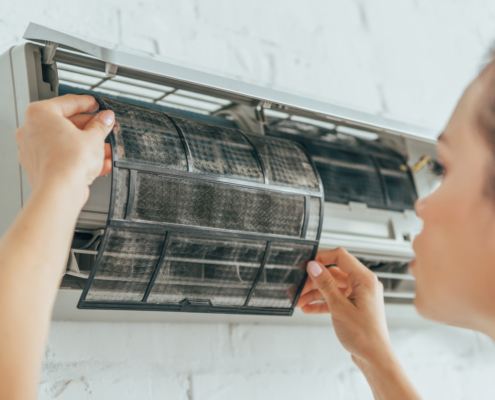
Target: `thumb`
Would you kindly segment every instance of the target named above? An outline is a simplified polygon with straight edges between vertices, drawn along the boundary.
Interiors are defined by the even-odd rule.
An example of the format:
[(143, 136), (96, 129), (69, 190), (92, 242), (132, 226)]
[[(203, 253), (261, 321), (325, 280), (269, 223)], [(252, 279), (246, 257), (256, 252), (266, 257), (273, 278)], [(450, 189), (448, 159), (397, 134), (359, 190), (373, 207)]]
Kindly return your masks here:
[(84, 128), (84, 131), (99, 134), (103, 140), (107, 137), (111, 130), (115, 122), (115, 115), (113, 111), (108, 110), (104, 110), (97, 114), (88, 122)]
[(337, 283), (328, 269), (319, 262), (315, 261), (311, 261), (308, 263), (307, 270), (309, 275), (318, 290), (320, 291), (328, 305), (331, 314), (336, 315), (344, 311), (349, 301), (342, 293), (339, 288)]

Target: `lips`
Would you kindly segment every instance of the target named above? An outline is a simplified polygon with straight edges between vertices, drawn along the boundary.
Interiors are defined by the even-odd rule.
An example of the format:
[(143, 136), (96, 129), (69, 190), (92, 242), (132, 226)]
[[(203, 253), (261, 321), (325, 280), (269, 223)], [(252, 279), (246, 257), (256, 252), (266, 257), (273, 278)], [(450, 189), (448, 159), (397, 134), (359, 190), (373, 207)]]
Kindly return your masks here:
[(410, 264), (408, 265), (409, 269), (413, 269), (416, 263), (416, 259), (414, 259), (408, 263)]

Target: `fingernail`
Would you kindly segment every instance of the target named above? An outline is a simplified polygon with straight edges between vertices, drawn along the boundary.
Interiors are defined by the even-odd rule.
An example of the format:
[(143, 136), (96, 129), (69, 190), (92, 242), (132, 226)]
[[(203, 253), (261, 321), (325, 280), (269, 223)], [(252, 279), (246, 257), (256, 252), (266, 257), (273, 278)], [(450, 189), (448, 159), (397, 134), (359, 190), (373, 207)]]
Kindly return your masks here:
[(107, 126), (111, 126), (114, 121), (115, 117), (115, 115), (112, 111), (108, 110), (104, 110), (106, 111), (103, 111), (98, 114), (98, 118), (104, 122)]
[(318, 263), (314, 261), (310, 261), (308, 264), (307, 268), (310, 273), (313, 277), (317, 277), (322, 273), (322, 269)]

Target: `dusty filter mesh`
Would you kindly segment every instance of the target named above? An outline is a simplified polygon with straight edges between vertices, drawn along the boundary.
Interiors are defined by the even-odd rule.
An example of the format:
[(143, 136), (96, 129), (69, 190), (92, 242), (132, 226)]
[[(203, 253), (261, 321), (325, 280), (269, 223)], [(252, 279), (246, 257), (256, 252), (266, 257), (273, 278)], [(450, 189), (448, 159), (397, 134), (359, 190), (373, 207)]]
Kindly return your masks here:
[(316, 253), (322, 216), (319, 178), (302, 147), (290, 141), (244, 133), (238, 130), (206, 124), (200, 121), (175, 116), (106, 98), (97, 97), (101, 109), (115, 110), (117, 123), (112, 136), (114, 165), (112, 194), (108, 226), (93, 267), (79, 304), (80, 308), (128, 309), (290, 315), (304, 281), (306, 264)]
[(304, 196), (285, 194), (197, 180), (188, 180), (181, 178), (175, 178), (143, 173), (138, 173), (136, 185), (137, 194), (132, 217), (136, 220), (165, 222), (177, 224), (192, 225), (253, 232), (276, 234), (300, 237), (303, 223), (304, 211)]
[(177, 233), (173, 233), (167, 251), (164, 264), (159, 273), (148, 301), (158, 303), (167, 302), (178, 303), (183, 300), (185, 295), (192, 298), (210, 300), (213, 305), (243, 305), (250, 291), (265, 252), (266, 242), (256, 241), (214, 239)]

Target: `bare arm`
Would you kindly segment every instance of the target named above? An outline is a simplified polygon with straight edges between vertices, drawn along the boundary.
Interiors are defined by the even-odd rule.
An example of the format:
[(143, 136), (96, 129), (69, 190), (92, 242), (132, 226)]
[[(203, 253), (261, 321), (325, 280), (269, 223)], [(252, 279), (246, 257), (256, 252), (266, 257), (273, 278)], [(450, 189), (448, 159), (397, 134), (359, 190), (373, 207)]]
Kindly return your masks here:
[(110, 153), (103, 143), (113, 124), (112, 112), (99, 113), (99, 117), (80, 113), (94, 111), (99, 107), (91, 96), (68, 96), (32, 104), (26, 113), (26, 124), (16, 132), (16, 139), (19, 145), (19, 158), (26, 172), (33, 191), (31, 197), (11, 227), (0, 242), (0, 399), (36, 399), (39, 373), (49, 326), (51, 313), (57, 290), (65, 265), (77, 217), (89, 194), (89, 186), (99, 174), (109, 173), (111, 166)]
[[(319, 252), (315, 261), (308, 264), (308, 273), (310, 278), (306, 284), (298, 304), (306, 314), (330, 313), (336, 333), (344, 348), (352, 354), (352, 359), (364, 374), (377, 400), (389, 400), (393, 399), (416, 400), (421, 398), (402, 368), (392, 348), (386, 323), (383, 299), (383, 287), (375, 275), (356, 259), (343, 249), (339, 249)], [(325, 265), (337, 265), (327, 269)], [(325, 302), (316, 302), (324, 298)]]

